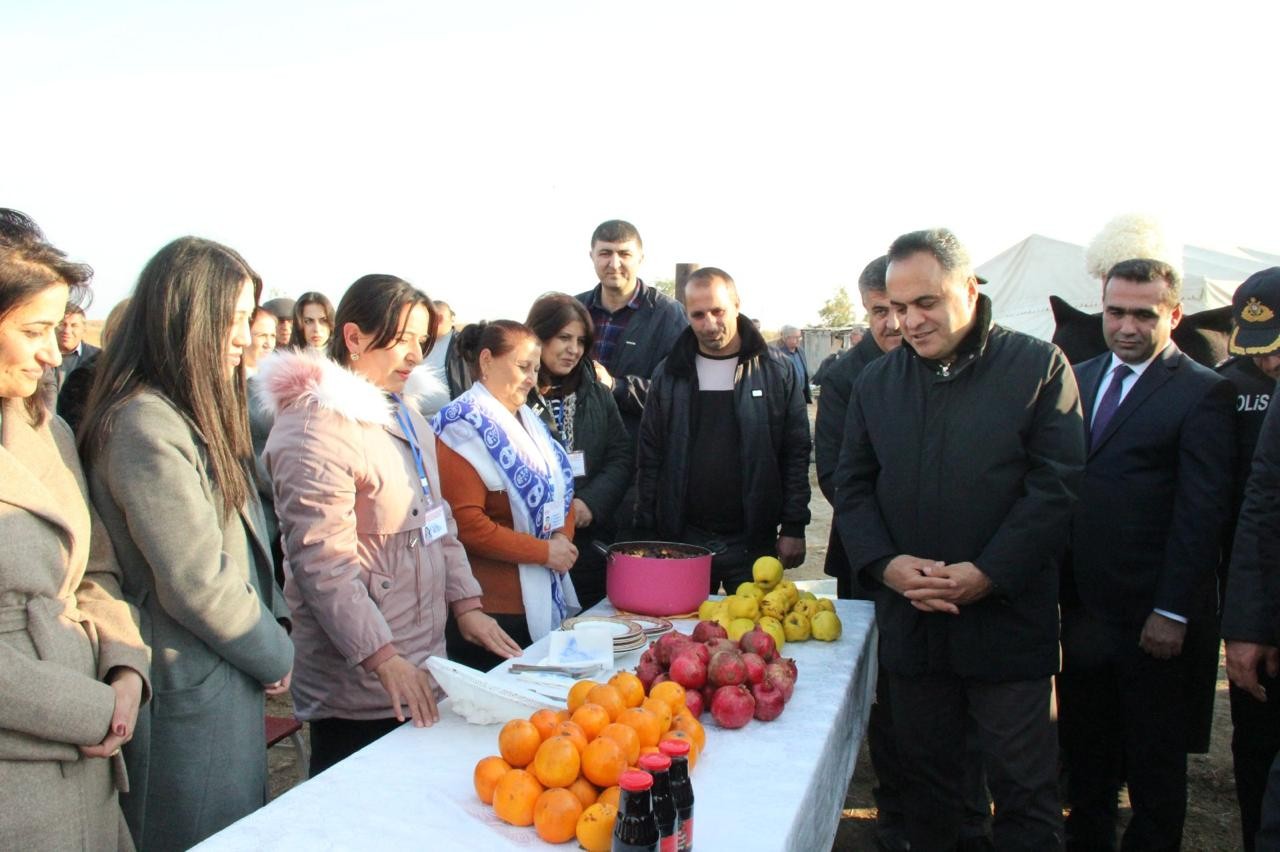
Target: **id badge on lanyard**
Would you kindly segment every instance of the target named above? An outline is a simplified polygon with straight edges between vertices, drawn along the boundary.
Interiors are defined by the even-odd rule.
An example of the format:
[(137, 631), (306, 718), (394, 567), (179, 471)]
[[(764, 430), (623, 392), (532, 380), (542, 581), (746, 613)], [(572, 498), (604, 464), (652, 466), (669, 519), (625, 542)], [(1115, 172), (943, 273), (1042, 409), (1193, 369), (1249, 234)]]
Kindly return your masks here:
[(393, 394), (393, 398), (397, 404), (396, 416), (403, 434), (410, 445), (423, 497), (429, 507), (426, 513), (420, 532), (422, 543), (427, 544), (440, 539), (448, 531), (443, 506), (434, 505), (422, 451), (416, 431), (400, 397)]
[(443, 506), (437, 505), (429, 509), (426, 514), (423, 527), (424, 543), (428, 543), (438, 540), (447, 533), (447, 524)]
[(561, 529), (565, 524), (565, 514), (561, 503), (557, 499), (544, 505), (543, 512), (543, 532), (544, 536), (548, 536), (555, 531)]

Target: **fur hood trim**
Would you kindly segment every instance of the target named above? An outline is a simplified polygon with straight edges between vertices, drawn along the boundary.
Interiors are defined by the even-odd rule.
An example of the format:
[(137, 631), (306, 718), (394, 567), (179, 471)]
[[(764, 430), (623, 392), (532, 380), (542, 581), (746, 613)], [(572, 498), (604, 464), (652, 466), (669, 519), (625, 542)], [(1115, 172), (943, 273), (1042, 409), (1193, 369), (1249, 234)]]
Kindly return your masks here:
[(275, 419), (285, 410), (300, 402), (313, 402), (322, 409), (332, 411), (350, 420), (369, 425), (390, 426), (394, 424), (393, 404), (382, 390), (361, 376), (339, 365), (318, 353), (282, 349), (270, 355), (260, 365), (254, 392), (254, 402), (258, 409)]

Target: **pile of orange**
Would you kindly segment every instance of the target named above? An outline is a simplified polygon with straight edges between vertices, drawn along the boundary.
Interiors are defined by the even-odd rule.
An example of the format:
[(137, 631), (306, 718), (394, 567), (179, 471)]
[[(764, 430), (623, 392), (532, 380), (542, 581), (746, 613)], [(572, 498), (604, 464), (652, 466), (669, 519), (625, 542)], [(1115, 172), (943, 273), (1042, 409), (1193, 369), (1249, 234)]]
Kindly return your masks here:
[(527, 719), (513, 719), (505, 724), (498, 735), (498, 755), (485, 757), (476, 764), (473, 779), (477, 794), (504, 821), (516, 826), (533, 826), (541, 839), (552, 844), (576, 840), (588, 852), (609, 850), (620, 792), (617, 781), (625, 769), (636, 766), (641, 755), (658, 751), (660, 741), (676, 737), (690, 742), (690, 768), (705, 745), (704, 728), (686, 707), (684, 689), (673, 681), (656, 685), (647, 696), (640, 679), (632, 672), (618, 672), (605, 684), (583, 679), (572, 686), (565, 710), (540, 709)]

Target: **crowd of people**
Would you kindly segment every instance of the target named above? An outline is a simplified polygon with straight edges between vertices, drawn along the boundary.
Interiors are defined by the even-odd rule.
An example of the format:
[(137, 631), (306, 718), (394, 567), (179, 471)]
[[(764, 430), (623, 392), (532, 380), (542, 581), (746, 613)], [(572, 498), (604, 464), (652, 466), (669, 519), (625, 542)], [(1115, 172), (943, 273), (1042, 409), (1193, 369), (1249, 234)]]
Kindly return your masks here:
[(811, 442), (809, 369), (798, 328), (787, 326), (773, 346), (745, 314), (733, 276), (714, 266), (692, 272), (678, 302), (638, 278), (644, 245), (634, 225), (611, 219), (590, 236), (594, 289), (536, 297), (525, 317), (457, 325), (451, 307), (395, 275), (364, 275), (334, 305), (320, 292), (262, 302), (262, 279), (235, 250), (190, 236), (161, 248), (105, 323), (100, 351), (83, 340), (91, 270), (54, 247), (28, 216), (0, 209), (0, 630), (0, 833), (18, 847), (186, 849), (262, 805), (266, 788), (264, 700), (287, 692), (310, 731), (314, 775), (408, 721), (425, 728), (438, 719), (438, 689), (422, 664), (435, 654), (488, 670), (605, 597), (603, 543), (653, 539), (699, 544), (713, 552), (711, 589), (732, 591), (764, 554), (791, 568), (804, 562), (811, 448), (821, 491), (835, 508), (826, 565), (841, 595), (875, 601), (881, 670), (867, 738), (877, 775), (878, 841), (884, 849), (1116, 849), (1118, 791), (1127, 783), (1133, 812), (1123, 849), (1179, 849), (1186, 806), (1186, 754), (1205, 749), (1220, 635), (1227, 639), (1237, 781), (1246, 849), (1280, 843), (1280, 718), (1267, 692), (1280, 681), (1276, 528), (1280, 506), (1280, 420), (1265, 416), (1280, 368), (1280, 268), (1255, 274), (1235, 293), (1232, 359), (1214, 370), (1186, 358), (1169, 339), (1182, 314), (1178, 270), (1138, 246), (1118, 250), (1101, 275), (1105, 352), (1073, 366), (1056, 346), (998, 326), (963, 245), (946, 229), (903, 234), (858, 279), (869, 328), (843, 355), (825, 362)]

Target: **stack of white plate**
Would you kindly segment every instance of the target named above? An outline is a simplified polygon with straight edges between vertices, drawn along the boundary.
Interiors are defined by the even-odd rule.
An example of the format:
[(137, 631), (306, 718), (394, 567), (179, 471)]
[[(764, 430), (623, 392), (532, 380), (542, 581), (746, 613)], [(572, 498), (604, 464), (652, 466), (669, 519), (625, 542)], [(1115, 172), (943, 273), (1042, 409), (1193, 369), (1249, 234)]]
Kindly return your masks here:
[(635, 620), (606, 616), (591, 616), (587, 615), (565, 619), (560, 629), (571, 630), (582, 625), (590, 624), (593, 628), (607, 630), (612, 636), (615, 655), (636, 650), (645, 646), (649, 639), (643, 627)]
[(647, 640), (652, 640), (674, 629), (672, 623), (668, 619), (656, 616), (628, 614), (622, 617), (640, 625)]

